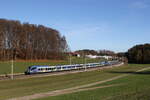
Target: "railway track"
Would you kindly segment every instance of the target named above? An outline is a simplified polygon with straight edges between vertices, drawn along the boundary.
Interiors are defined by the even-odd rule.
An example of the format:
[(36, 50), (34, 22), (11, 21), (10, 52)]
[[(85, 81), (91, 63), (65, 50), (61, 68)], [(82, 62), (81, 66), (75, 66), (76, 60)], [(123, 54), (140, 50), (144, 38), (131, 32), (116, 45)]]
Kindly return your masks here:
[[(44, 77), (57, 75), (61, 75), (74, 73), (78, 73), (87, 71), (91, 71), (103, 69), (109, 68), (116, 67), (123, 65), (125, 63), (119, 63), (115, 65), (103, 66), (93, 68), (81, 69), (74, 70), (62, 71), (56, 72), (44, 73), (36, 74), (26, 75), (23, 73), (15, 74), (13, 75), (13, 79), (22, 79), (27, 78), (40, 77)], [(11, 74), (7, 74), (9, 75), (0, 75), (0, 81), (7, 80), (11, 80)]]

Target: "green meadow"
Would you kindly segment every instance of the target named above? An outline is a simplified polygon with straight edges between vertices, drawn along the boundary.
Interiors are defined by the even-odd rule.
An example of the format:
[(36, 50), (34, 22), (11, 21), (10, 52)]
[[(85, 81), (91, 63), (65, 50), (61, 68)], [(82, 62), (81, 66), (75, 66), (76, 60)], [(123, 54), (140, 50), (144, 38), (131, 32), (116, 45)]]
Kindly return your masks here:
[[(127, 65), (129, 66), (127, 68), (127, 66), (123, 68), (116, 68), (109, 70), (105, 71), (104, 73), (115, 75), (125, 75), (127, 76), (118, 79), (100, 84), (94, 85), (95, 86), (86, 87), (87, 89), (90, 88), (107, 86), (111, 85), (113, 86), (101, 88), (96, 88), (92, 90), (89, 90), (72, 93), (56, 96), (49, 97), (38, 99), (35, 100), (149, 100), (150, 96), (149, 91), (150, 93), (150, 74), (150, 70), (140, 71), (142, 72), (136, 72), (135, 70), (139, 69), (139, 66), (143, 67), (148, 65)], [(150, 68), (150, 65), (147, 66), (149, 66)], [(130, 66), (130, 69), (129, 67)]]
[[(128, 93), (131, 94), (137, 91), (141, 92), (142, 88), (144, 90), (149, 85), (150, 79), (149, 80), (150, 75), (148, 74), (132, 74), (128, 72), (134, 72), (141, 69), (149, 67), (150, 65), (146, 65), (138, 64), (140, 65), (134, 64), (130, 64), (128, 65), (122, 65), (124, 66), (108, 69), (106, 69), (88, 72), (82, 72), (74, 74), (69, 74), (57, 76), (52, 76), (36, 78), (23, 79), (5, 80), (1, 80), (0, 83), (0, 91), (1, 97), (0, 95), (0, 100), (4, 100), (10, 98), (20, 97), (34, 94), (39, 93), (43, 93), (52, 91), (57, 90), (65, 89), (77, 86), (85, 85), (87, 84), (105, 80), (108, 79), (124, 74), (129, 74), (128, 76), (112, 81), (101, 84), (98, 84), (90, 87), (95, 87), (103, 85), (103, 86), (111, 84), (124, 84), (120, 86), (109, 87), (105, 88), (79, 92), (75, 93), (67, 94), (58, 96), (42, 98), (37, 100), (100, 100), (105, 98), (109, 99), (110, 97), (113, 98), (119, 97), (120, 95), (124, 95)], [(142, 85), (145, 84), (144, 86)]]

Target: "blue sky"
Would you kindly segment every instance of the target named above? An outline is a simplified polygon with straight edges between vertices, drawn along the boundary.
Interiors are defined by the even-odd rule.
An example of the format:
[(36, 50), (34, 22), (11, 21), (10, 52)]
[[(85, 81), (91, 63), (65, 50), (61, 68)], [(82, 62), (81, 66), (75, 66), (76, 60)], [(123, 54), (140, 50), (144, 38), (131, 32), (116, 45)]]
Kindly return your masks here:
[(60, 31), (61, 34), (66, 36), (67, 41), (72, 51), (80, 49), (96, 49), (94, 50), (105, 49), (112, 50), (116, 52), (122, 52), (126, 51), (134, 45), (139, 44), (150, 43), (150, 0), (0, 0), (0, 18), (19, 20), (22, 22), (28, 22), (32, 24), (41, 24), (50, 27), (54, 28)]

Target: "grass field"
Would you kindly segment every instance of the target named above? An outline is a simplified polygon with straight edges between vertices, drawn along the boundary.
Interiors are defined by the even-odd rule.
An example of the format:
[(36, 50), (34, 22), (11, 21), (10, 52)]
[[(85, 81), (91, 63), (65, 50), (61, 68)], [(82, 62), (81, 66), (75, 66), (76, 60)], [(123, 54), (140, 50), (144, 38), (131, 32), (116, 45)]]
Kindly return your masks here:
[[(40, 62), (36, 61), (14, 61), (14, 73), (25, 73), (23, 72), (27, 69), (26, 68), (32, 65), (58, 65), (69, 64), (69, 60), (55, 61), (51, 60), (49, 61), (38, 61)], [(0, 62), (0, 74), (10, 74), (11, 70), (11, 61), (6, 61), (8, 62)], [(72, 64), (84, 63), (84, 59), (82, 58), (78, 58), (72, 57)], [(87, 57), (87, 62), (99, 62), (103, 60), (104, 59), (88, 59)]]
[[(149, 91), (150, 93), (150, 70), (148, 70), (140, 72), (135, 72), (131, 70), (130, 71), (130, 67), (128, 70), (123, 70), (125, 69), (119, 70), (113, 70), (109, 71), (109, 73), (118, 74), (118, 75), (123, 74), (128, 74), (127, 76), (119, 79), (108, 82), (101, 84), (99, 84), (91, 87), (109, 86), (107, 85), (118, 84), (123, 84), (121, 85), (115, 86), (103, 88), (86, 91), (79, 92), (73, 93), (57, 96), (50, 97), (39, 99), (35, 99), (38, 100), (149, 100), (150, 96)], [(88, 86), (87, 88), (89, 88)]]
[[(21, 97), (19, 96), (31, 95), (37, 93), (47, 92), (50, 91), (63, 89), (73, 87), (82, 85), (95, 82), (104, 80), (120, 75), (125, 74), (129, 74), (127, 73), (116, 73), (116, 71), (122, 72), (123, 71), (129, 72), (136, 71), (140, 69), (144, 68), (150, 65), (141, 65), (131, 64), (131, 65), (119, 67), (117, 68), (107, 69), (95, 71), (78, 73), (76, 74), (70, 74), (58, 76), (53, 76), (37, 78), (24, 79), (10, 80), (4, 81), (0, 81), (0, 100), (4, 100), (8, 98)], [(69, 94), (67, 95), (63, 95), (55, 97), (50, 97), (42, 99), (38, 99), (41, 100), (100, 100), (93, 97), (95, 97), (100, 98), (113, 96), (120, 92), (116, 92), (118, 91), (122, 91), (122, 87), (124, 87), (128, 92), (128, 87), (121, 86), (119, 88), (119, 86), (116, 88), (112, 88), (114, 87), (109, 88), (92, 90), (93, 91), (88, 91), (76, 93)], [(132, 80), (136, 82), (140, 81), (141, 79), (146, 78), (143, 80), (148, 80), (146, 81), (142, 81), (140, 82), (144, 84), (146, 84), (143, 88), (149, 84), (150, 80), (149, 78), (150, 76), (149, 74), (134, 74), (136, 75), (127, 76), (130, 78), (125, 77), (125, 79), (113, 81), (107, 83), (113, 84), (119, 82), (117, 83), (127, 80), (127, 81)], [(134, 76), (136, 80), (133, 80)], [(120, 93), (124, 93), (126, 91), (122, 92)], [(90, 98), (95, 98), (93, 99), (88, 99)], [(141, 88), (142, 88), (142, 84), (141, 84)], [(135, 90), (133, 89), (131, 88), (131, 90)], [(138, 87), (140, 86), (135, 85)]]

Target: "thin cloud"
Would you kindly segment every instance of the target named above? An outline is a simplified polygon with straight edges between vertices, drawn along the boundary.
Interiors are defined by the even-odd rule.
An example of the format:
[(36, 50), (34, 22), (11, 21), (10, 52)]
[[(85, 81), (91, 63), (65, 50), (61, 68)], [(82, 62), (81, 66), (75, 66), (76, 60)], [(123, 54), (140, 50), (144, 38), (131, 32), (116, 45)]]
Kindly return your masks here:
[(107, 33), (111, 32), (111, 28), (110, 30), (108, 25), (78, 25), (80, 26), (76, 26), (69, 30), (67, 31), (71, 31), (69, 33), (73, 34), (77, 34), (75, 35), (80, 34), (80, 35), (83, 34), (81, 35), (95, 34), (100, 34)]
[(144, 2), (138, 1), (134, 2), (130, 5), (130, 7), (135, 8), (146, 8), (150, 6)]

